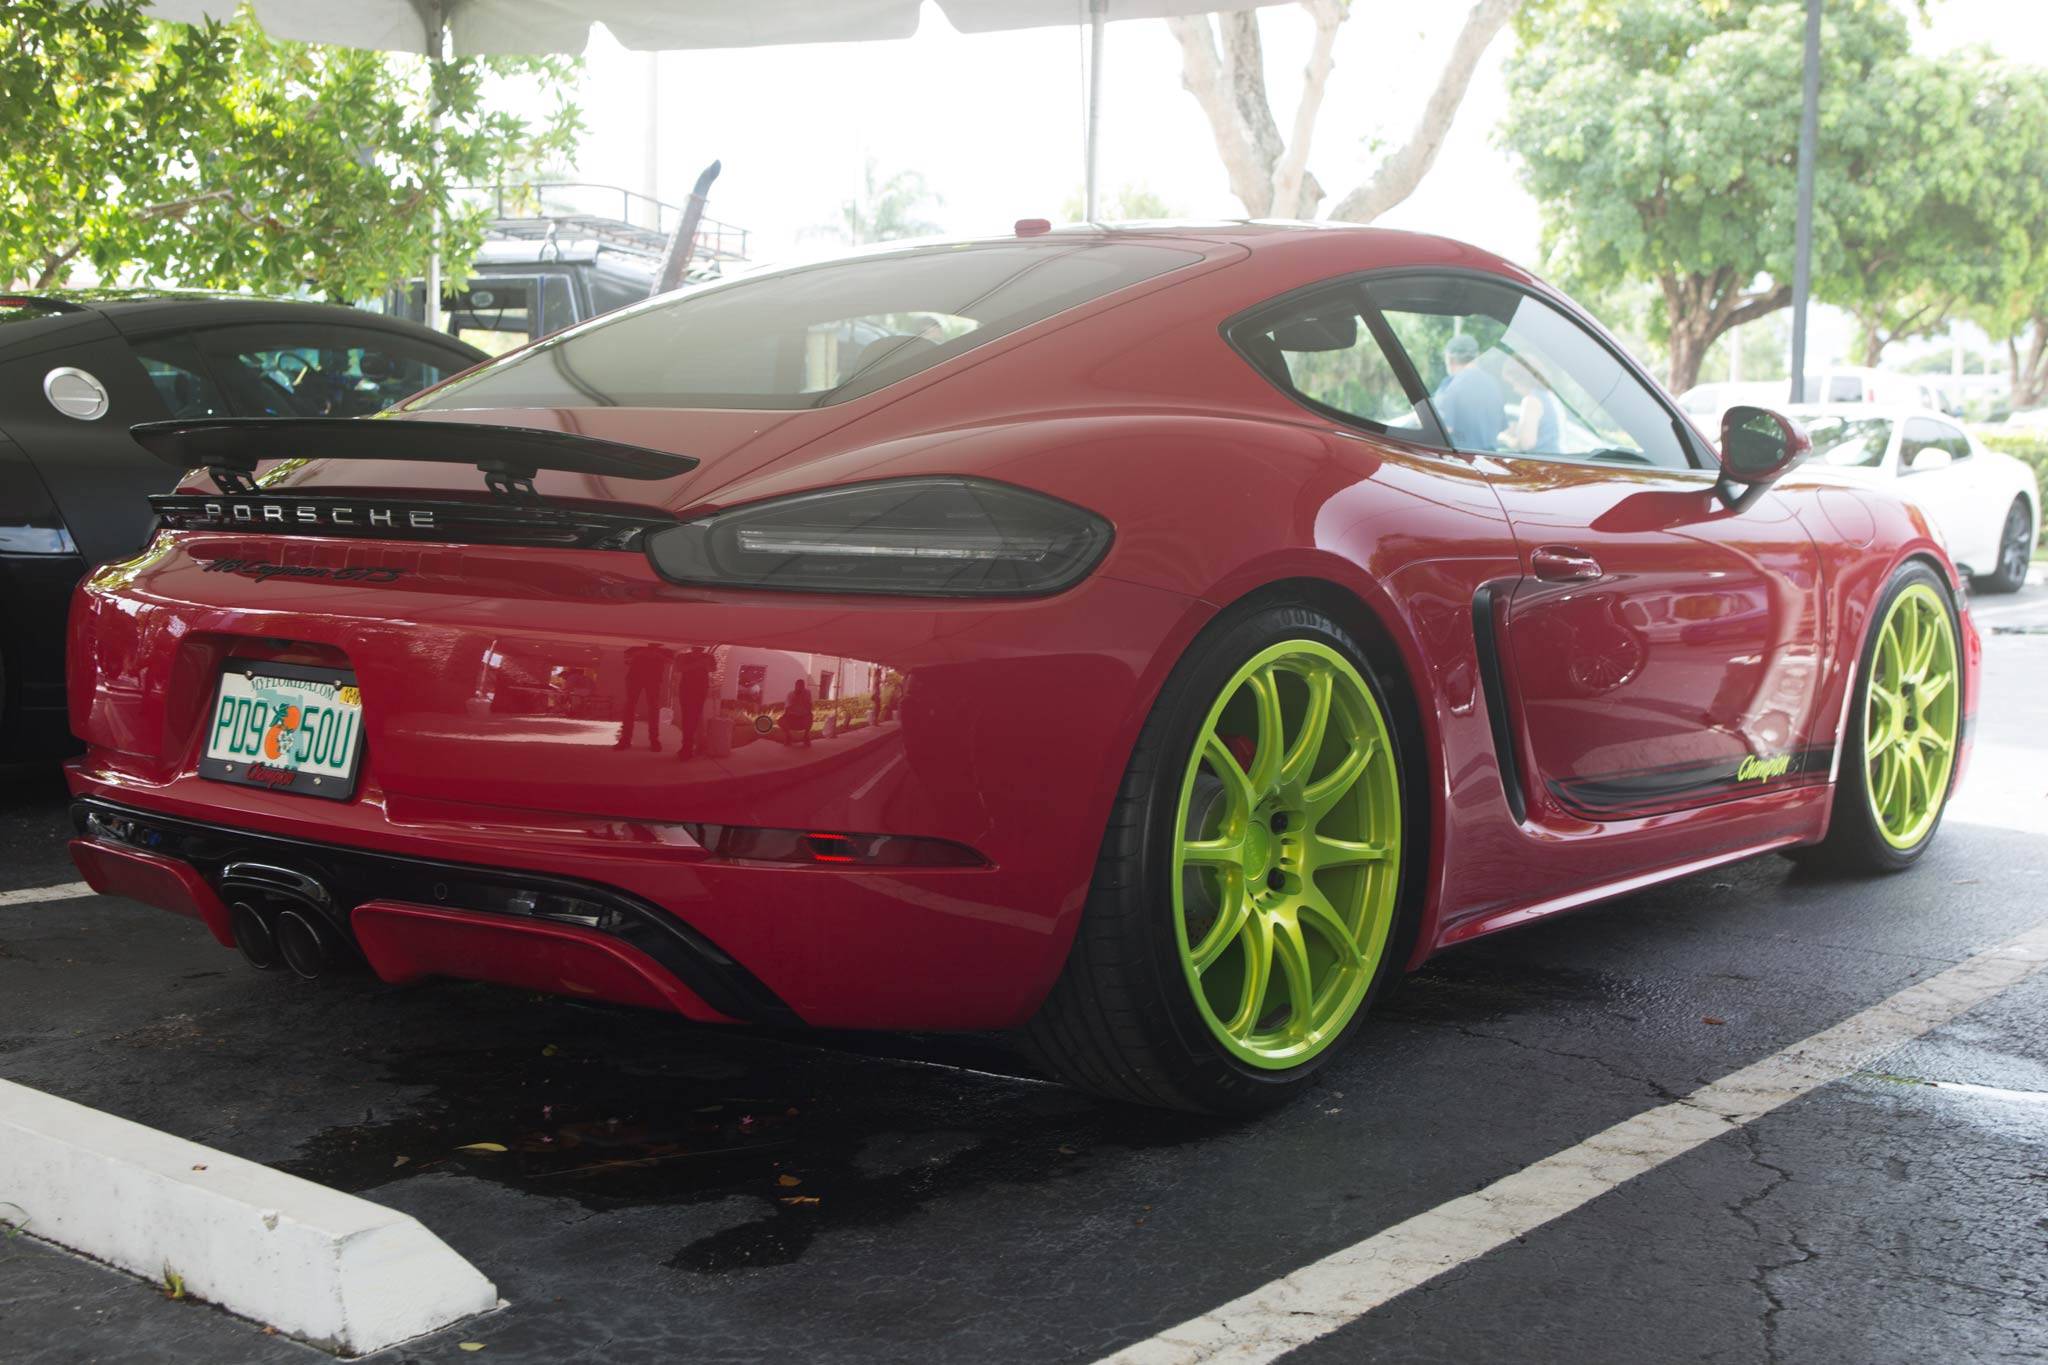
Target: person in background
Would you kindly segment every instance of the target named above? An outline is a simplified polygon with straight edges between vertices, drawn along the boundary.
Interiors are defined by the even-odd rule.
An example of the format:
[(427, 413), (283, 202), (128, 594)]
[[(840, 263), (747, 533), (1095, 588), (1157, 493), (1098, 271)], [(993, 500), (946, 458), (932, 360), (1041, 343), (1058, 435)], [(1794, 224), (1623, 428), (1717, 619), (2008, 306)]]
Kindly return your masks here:
[(678, 759), (687, 760), (696, 754), (712, 678), (717, 662), (708, 647), (686, 647), (677, 658), (677, 697), (675, 718), (681, 732)]
[(1510, 359), (1503, 365), (1503, 376), (1520, 399), (1517, 417), (1502, 440), (1502, 447), (1516, 451), (1552, 454), (1559, 453), (1559, 413), (1556, 397), (1527, 365), (1519, 359)]
[(1496, 449), (1506, 421), (1506, 397), (1498, 381), (1477, 363), (1480, 348), (1472, 336), (1461, 333), (1450, 338), (1443, 351), (1448, 376), (1434, 394), (1434, 406), (1455, 449), (1484, 451)]
[(625, 703), (619, 731), (614, 747), (622, 750), (630, 747), (636, 723), (643, 712), (646, 718), (649, 746), (655, 752), (661, 752), (659, 720), (660, 692), (669, 661), (669, 651), (658, 644), (652, 642), (625, 650)]
[(798, 677), (785, 703), (780, 722), (790, 743), (809, 747), (811, 743), (810, 733), (814, 712), (812, 696), (806, 679)]

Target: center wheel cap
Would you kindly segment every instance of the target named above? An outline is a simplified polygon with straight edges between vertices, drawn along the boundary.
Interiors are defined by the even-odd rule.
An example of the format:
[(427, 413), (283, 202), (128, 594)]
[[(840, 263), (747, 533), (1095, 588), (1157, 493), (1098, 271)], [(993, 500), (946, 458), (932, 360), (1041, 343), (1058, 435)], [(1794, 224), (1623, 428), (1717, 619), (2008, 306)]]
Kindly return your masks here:
[(1254, 822), (1246, 832), (1245, 849), (1245, 865), (1248, 873), (1256, 880), (1263, 880), (1265, 874), (1271, 871), (1277, 862), (1277, 838), (1262, 824)]

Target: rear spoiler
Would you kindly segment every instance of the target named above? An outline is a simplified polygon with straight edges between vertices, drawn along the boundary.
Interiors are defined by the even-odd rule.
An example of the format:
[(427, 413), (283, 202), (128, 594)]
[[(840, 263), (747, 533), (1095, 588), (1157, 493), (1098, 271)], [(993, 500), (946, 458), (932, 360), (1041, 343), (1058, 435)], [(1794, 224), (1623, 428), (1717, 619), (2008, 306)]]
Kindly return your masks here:
[(207, 418), (148, 422), (130, 427), (133, 439), (154, 456), (182, 470), (204, 466), (224, 494), (255, 492), (254, 473), (262, 459), (392, 460), (473, 465), (485, 474), (490, 491), (506, 498), (532, 498), (536, 472), (546, 470), (639, 480), (660, 480), (686, 473), (699, 465), (696, 459), (569, 432), (466, 422), (332, 418)]

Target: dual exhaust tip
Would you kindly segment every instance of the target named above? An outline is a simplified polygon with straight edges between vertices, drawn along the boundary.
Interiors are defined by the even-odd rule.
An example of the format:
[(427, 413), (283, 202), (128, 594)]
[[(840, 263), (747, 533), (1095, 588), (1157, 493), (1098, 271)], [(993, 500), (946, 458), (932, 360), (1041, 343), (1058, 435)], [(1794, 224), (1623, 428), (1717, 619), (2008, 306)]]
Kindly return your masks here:
[(311, 981), (327, 973), (339, 958), (334, 932), (315, 914), (295, 908), (275, 910), (242, 900), (231, 906), (231, 925), (235, 943), (245, 960), (258, 970), (270, 970), (282, 966), (301, 979)]
[(297, 870), (250, 862), (233, 862), (222, 869), (221, 888), (230, 905), (230, 924), (236, 947), (253, 968), (267, 971), (282, 967), (303, 980), (314, 981), (355, 956), (333, 919), (335, 900), (323, 883)]

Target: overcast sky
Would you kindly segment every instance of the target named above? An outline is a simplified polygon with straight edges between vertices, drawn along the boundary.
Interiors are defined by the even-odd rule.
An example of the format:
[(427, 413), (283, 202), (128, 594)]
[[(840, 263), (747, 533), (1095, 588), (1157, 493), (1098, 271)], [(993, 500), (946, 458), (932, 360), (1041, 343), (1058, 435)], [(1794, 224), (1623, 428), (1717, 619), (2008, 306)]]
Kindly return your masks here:
[[(713, 215), (756, 229), (763, 256), (819, 249), (799, 231), (828, 221), (857, 186), (864, 159), (921, 172), (945, 201), (929, 215), (950, 233), (1002, 230), (1019, 217), (1060, 217), (1062, 205), (1079, 191), (1082, 159), (1082, 51), (1078, 28), (964, 37), (929, 5), (916, 37), (902, 41), (650, 55), (626, 52), (598, 29), (589, 48), (583, 99), (589, 130), (580, 157), (582, 175), (679, 199), (704, 163), (719, 157), (726, 168), (714, 192)], [(1197, 106), (1180, 87), (1179, 49), (1162, 21), (1130, 21), (1108, 26), (1102, 156), (1104, 186), (1142, 183), (1185, 214), (1203, 217), (1239, 215)], [(1462, 17), (1463, 6), (1357, 0), (1343, 31), (1310, 165), (1333, 197), (1357, 182), (1374, 161), (1372, 138), (1400, 138), (1425, 94)], [(1537, 215), (1492, 139), (1505, 105), (1499, 65), (1514, 40), (1503, 32), (1479, 70), (1442, 157), (1417, 194), (1382, 221), (1458, 235), (1525, 262), (1536, 254)], [(1933, 27), (1919, 38), (1930, 51), (1983, 42), (2007, 57), (2048, 63), (2048, 6), (2005, 0), (1934, 0)], [(1289, 119), (1313, 28), (1300, 8), (1283, 5), (1264, 14), (1269, 84), (1283, 128)]]
[[(580, 175), (680, 200), (702, 165), (719, 157), (725, 169), (712, 194), (710, 214), (754, 230), (756, 261), (829, 251), (831, 240), (806, 230), (831, 221), (872, 155), (883, 171), (914, 168), (944, 200), (927, 215), (949, 234), (1005, 231), (1018, 217), (1053, 217), (1079, 192), (1082, 172), (1082, 48), (1078, 28), (964, 37), (928, 4), (916, 37), (901, 41), (650, 55), (627, 52), (597, 29), (588, 53), (582, 100), (589, 129), (580, 153)], [(1101, 161), (1104, 190), (1142, 184), (1188, 217), (1239, 217), (1204, 120), (1180, 82), (1180, 49), (1161, 20), (1109, 25)], [(1465, 12), (1462, 4), (1416, 4), (1408, 0), (1357, 0), (1344, 27), (1310, 165), (1333, 199), (1353, 186), (1375, 160), (1372, 140), (1403, 137)], [(1537, 252), (1538, 214), (1492, 139), (1506, 102), (1499, 68), (1514, 39), (1505, 31), (1486, 55), (1441, 158), (1418, 192), (1380, 222), (1457, 236), (1532, 265)], [(1916, 39), (1929, 52), (1982, 42), (2008, 58), (2048, 64), (2048, 7), (2031, 0), (1932, 0), (1933, 24)], [(1313, 28), (1304, 12), (1289, 4), (1264, 14), (1269, 89), (1282, 127), (1287, 128)]]

